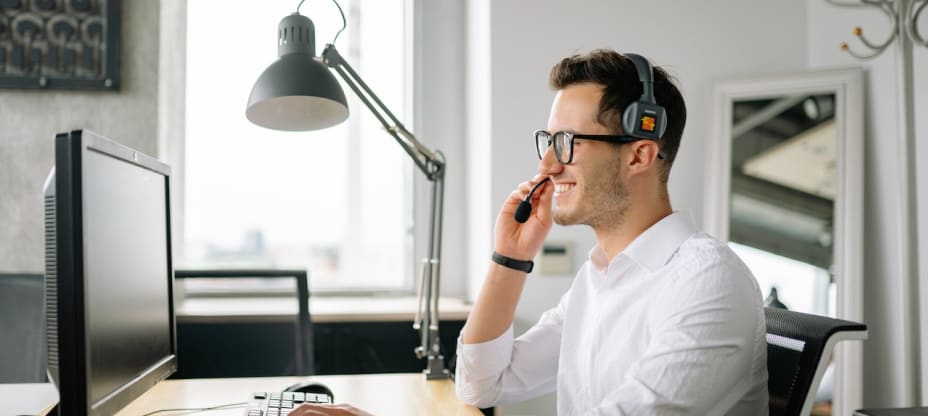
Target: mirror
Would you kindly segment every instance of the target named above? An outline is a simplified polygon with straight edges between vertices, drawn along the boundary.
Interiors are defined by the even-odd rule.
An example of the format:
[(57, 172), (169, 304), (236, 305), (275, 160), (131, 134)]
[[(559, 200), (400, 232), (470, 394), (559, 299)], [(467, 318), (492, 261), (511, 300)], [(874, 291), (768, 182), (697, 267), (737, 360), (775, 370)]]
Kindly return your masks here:
[[(730, 245), (754, 273), (767, 304), (804, 312), (862, 322), (863, 138), (863, 72), (856, 69), (813, 72), (719, 83), (715, 90), (715, 130), (710, 145), (710, 180), (705, 222), (707, 230)], [(834, 353), (832, 378), (826, 374), (820, 394), (824, 414), (848, 414), (861, 405), (862, 383), (862, 347), (860, 343), (839, 343)]]
[(766, 303), (797, 311), (834, 316), (834, 282), (832, 276), (836, 149), (837, 137), (834, 107), (835, 93), (825, 92), (761, 98), (751, 97), (733, 100), (730, 142), (729, 239), (733, 248), (752, 269), (766, 297)]

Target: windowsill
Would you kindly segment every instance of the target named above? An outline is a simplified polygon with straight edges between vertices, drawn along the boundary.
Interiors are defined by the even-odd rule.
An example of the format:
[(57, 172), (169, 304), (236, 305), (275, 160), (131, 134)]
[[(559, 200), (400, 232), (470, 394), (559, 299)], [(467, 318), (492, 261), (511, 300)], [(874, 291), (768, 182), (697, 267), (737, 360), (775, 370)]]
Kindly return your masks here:
[[(296, 299), (292, 297), (214, 297), (192, 298), (188, 297), (176, 303), (176, 314), (178, 322), (251, 322), (292, 321), (299, 310)], [(311, 296), (309, 303), (311, 319), (314, 323), (343, 322), (368, 322), (413, 321), (418, 303), (418, 298), (414, 296), (385, 297), (381, 296)], [(441, 297), (439, 301), (439, 319), (444, 320), (466, 320), (472, 306), (464, 303), (462, 299)]]

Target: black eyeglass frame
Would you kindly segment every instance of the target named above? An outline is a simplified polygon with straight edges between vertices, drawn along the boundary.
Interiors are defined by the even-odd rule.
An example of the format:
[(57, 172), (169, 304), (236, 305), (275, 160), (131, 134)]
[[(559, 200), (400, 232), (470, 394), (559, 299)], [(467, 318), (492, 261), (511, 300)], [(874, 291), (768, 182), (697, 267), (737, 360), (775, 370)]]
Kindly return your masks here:
[[(574, 140), (576, 138), (615, 143), (630, 143), (641, 140), (651, 140), (653, 139), (643, 138), (627, 135), (604, 135), (584, 134), (561, 131), (551, 133), (545, 130), (536, 130), (534, 134), (536, 145), (536, 152), (540, 160), (543, 159), (544, 154), (542, 153), (540, 143), (542, 133), (547, 136), (545, 151), (553, 145), (555, 136), (562, 134), (568, 136), (569, 146), (569, 157), (567, 161), (562, 161), (561, 155), (557, 146), (554, 146), (556, 160), (562, 164), (572, 164)], [(664, 159), (664, 153), (661, 149), (658, 154), (658, 159)]]

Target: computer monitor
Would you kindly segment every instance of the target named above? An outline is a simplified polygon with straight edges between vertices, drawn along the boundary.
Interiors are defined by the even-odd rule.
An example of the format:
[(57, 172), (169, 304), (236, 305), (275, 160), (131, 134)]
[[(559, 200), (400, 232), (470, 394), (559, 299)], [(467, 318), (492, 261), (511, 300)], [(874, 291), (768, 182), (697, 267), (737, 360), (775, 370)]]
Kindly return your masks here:
[(45, 185), (46, 296), (49, 376), (59, 391), (58, 415), (112, 415), (176, 370), (176, 356), (171, 239), (169, 167), (154, 158), (93, 133), (78, 130), (55, 136), (55, 165)]

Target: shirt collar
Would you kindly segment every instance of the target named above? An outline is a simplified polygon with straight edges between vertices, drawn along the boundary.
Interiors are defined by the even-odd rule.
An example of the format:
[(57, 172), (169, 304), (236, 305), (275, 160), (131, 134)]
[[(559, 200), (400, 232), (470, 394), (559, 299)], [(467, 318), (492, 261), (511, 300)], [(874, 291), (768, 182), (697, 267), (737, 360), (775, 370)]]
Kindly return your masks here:
[[(624, 256), (652, 272), (663, 266), (686, 240), (698, 231), (693, 224), (688, 213), (677, 211), (665, 217), (647, 229), (632, 241), (613, 261)], [(601, 248), (597, 245), (590, 252), (590, 260), (601, 269), (607, 262)]]

